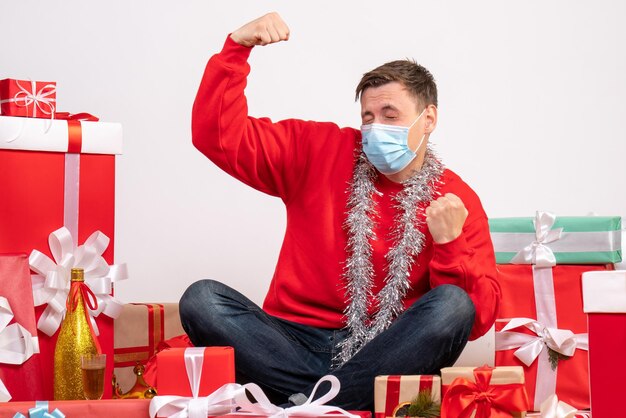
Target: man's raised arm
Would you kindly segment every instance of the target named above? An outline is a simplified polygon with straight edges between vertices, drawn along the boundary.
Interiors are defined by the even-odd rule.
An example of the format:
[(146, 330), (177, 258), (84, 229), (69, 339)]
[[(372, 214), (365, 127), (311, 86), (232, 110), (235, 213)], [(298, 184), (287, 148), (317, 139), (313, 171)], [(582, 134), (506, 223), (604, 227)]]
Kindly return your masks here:
[(250, 67), (247, 61), (252, 47), (289, 40), (289, 29), (278, 13), (270, 13), (248, 23), (235, 31), (228, 37), (221, 52), (213, 56), (208, 63), (193, 106), (192, 117), (192, 132), (193, 144), (204, 154), (223, 170), (245, 183), (263, 192), (284, 198), (287, 194), (289, 187), (283, 174), (291, 169), (296, 163), (292, 144), (295, 138), (302, 138), (304, 126), (300, 121), (292, 120), (273, 123), (268, 118), (256, 119), (248, 116), (247, 100), (244, 94)]

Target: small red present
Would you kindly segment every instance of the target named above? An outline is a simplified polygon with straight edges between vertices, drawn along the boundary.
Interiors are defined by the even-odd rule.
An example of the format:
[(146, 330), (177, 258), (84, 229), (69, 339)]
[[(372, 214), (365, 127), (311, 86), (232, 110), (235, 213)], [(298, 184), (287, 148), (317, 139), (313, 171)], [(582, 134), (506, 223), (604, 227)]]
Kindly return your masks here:
[[(42, 398), (43, 394), (40, 361), (38, 354), (39, 350), (29, 268), (27, 254), (18, 254), (14, 255), (0, 254), (0, 339), (3, 343), (0, 352), (0, 402), (11, 400), (16, 401), (22, 401)], [(2, 381), (6, 387), (2, 389)]]
[(439, 376), (427, 375), (385, 375), (375, 377), (374, 413), (376, 418), (394, 417), (396, 409), (402, 404), (409, 403), (422, 391), (429, 391), (432, 400), (439, 405), (441, 402), (441, 379)]
[[(190, 385), (190, 375), (192, 370), (195, 376), (200, 376), (197, 396), (207, 396), (225, 384), (235, 382), (234, 348), (230, 347), (195, 347), (191, 348), (174, 348), (161, 351), (157, 355), (157, 378), (155, 383), (158, 395), (192, 396), (192, 389)], [(193, 370), (188, 369), (188, 364)]]
[(590, 368), (591, 406), (594, 418), (612, 418), (625, 415), (619, 406), (624, 390), (624, 376), (626, 372), (626, 309), (626, 271), (621, 270), (608, 272), (589, 272), (583, 273), (582, 281), (584, 304), (584, 311), (588, 313), (590, 354), (589, 363)]
[(53, 118), (56, 110), (56, 82), (47, 82), (20, 80), (12, 79), (11, 78), (0, 80), (0, 113), (5, 116), (11, 116), (41, 118)]
[[(30, 418), (35, 417), (56, 417), (65, 416), (69, 418), (74, 417), (104, 418), (119, 417), (149, 418), (148, 412), (150, 400), (144, 399), (125, 399), (123, 400), (84, 400), (62, 401), (40, 401), (0, 403), (0, 417), (11, 417), (18, 413)], [(58, 414), (53, 414), (56, 410)]]
[(524, 374), (522, 368), (517, 366), (492, 368), (487, 366), (477, 368), (467, 367), (450, 367), (441, 369), (442, 389), (443, 398), (441, 408), (441, 418), (476, 418), (503, 417), (524, 418), (528, 407), (528, 400), (524, 384)]
[[(59, 241), (64, 243), (62, 247), (75, 247), (92, 239), (97, 255), (108, 265), (113, 264), (114, 244), (115, 154), (121, 152), (122, 131), (120, 124), (66, 120), (49, 120), (0, 116), (0, 218), (0, 253), (31, 253), (36, 249), (51, 260), (55, 258), (54, 250), (49, 247), (49, 234), (66, 226), (72, 242), (67, 242), (67, 234)], [(40, 380), (44, 386), (43, 399), (51, 399), (53, 395), (53, 359), (56, 337), (54, 329), (50, 335), (39, 332), (41, 371)], [(96, 319), (101, 347), (107, 355), (106, 381), (111, 381), (113, 366), (113, 319), (102, 314)], [(50, 311), (46, 305), (36, 307), (35, 314), (40, 324), (47, 321)], [(109, 303), (105, 315), (114, 315), (115, 304)], [(105, 385), (105, 398), (111, 396), (111, 385)], [(37, 286), (52, 286), (54, 281), (47, 283), (40, 279)], [(59, 303), (53, 304), (57, 307), (65, 306), (65, 300), (59, 296)], [(42, 292), (56, 295), (57, 289), (49, 289)], [(103, 283), (110, 288), (112, 283), (105, 279)], [(45, 261), (53, 269), (55, 263)], [(56, 256), (64, 252), (59, 249)]]

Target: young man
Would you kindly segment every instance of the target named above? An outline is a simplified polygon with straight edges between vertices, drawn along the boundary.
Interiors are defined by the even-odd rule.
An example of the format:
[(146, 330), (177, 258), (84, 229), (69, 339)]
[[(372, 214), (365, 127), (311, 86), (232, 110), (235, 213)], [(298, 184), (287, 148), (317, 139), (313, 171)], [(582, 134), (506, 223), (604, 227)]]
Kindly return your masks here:
[(282, 198), (287, 208), (287, 231), (263, 310), (228, 286), (212, 280), (196, 281), (184, 294), (179, 305), (183, 325), (194, 345), (229, 345), (235, 347), (237, 380), (258, 382), (275, 403), (302, 403), (320, 377), (331, 372), (342, 382), (341, 392), (331, 403), (349, 409), (372, 409), (374, 376), (384, 374), (432, 374), (455, 362), (468, 340), (482, 336), (493, 324), (499, 303), (499, 288), (495, 280), (495, 262), (486, 216), (477, 195), (454, 173), (445, 169), (427, 145), (437, 122), (437, 95), (435, 82), (427, 70), (411, 61), (394, 61), (365, 74), (356, 90), (361, 102), (363, 124), (360, 131), (331, 124), (291, 119), (277, 122), (249, 117), (244, 90), (250, 68), (246, 60), (254, 46), (289, 40), (289, 29), (277, 13), (270, 13), (243, 26), (228, 37), (222, 50), (209, 60), (193, 109), (193, 144), (224, 171), (258, 190)]

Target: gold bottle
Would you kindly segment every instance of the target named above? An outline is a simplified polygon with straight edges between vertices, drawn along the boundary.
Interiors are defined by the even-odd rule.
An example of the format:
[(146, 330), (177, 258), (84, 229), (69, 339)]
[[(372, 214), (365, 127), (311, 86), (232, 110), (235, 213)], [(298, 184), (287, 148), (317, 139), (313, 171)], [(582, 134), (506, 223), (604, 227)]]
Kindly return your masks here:
[(73, 400), (84, 399), (81, 365), (81, 355), (101, 353), (100, 345), (93, 331), (85, 304), (90, 301), (84, 300), (90, 294), (95, 302), (95, 297), (84, 282), (84, 270), (79, 268), (72, 268), (71, 273), (71, 286), (67, 302), (67, 311), (61, 324), (54, 355), (54, 400)]

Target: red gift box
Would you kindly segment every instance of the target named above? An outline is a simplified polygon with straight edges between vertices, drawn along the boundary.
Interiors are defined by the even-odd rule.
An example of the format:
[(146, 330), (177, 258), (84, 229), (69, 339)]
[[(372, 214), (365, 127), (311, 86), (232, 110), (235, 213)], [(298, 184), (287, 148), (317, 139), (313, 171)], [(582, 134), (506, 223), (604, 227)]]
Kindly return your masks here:
[(439, 376), (427, 375), (387, 375), (375, 377), (375, 384), (374, 407), (375, 418), (395, 417), (394, 412), (399, 405), (403, 403), (410, 402), (418, 395), (420, 391), (430, 391), (432, 400), (436, 403), (441, 404), (441, 380)]
[(21, 413), (28, 418), (30, 408), (43, 408), (44, 411), (52, 413), (56, 408), (68, 418), (77, 417), (102, 418), (118, 417), (149, 418), (149, 408), (150, 400), (146, 399), (126, 399), (122, 400), (94, 400), (90, 401), (86, 400), (64, 401), (36, 402), (20, 402), (0, 403), (0, 417), (11, 417), (17, 413)]
[(591, 406), (594, 418), (613, 418), (619, 416), (626, 416), (620, 406), (620, 400), (624, 390), (624, 375), (626, 375), (626, 326), (626, 271), (621, 270), (608, 272), (588, 272), (583, 274), (583, 287), (584, 309), (588, 314), (590, 357), (589, 362), (590, 368)]
[[(121, 141), (121, 127), (117, 124), (102, 124), (94, 122), (66, 121), (52, 120), (49, 132), (45, 131), (45, 121), (40, 119), (18, 118), (0, 116), (0, 149), (0, 157), (0, 249), (0, 253), (30, 252), (37, 250), (48, 256), (52, 256), (48, 243), (49, 234), (65, 225), (71, 232), (75, 243), (83, 243), (94, 231), (100, 231), (112, 240), (102, 255), (107, 264), (113, 264), (115, 160), (115, 155), (83, 154), (45, 151), (74, 147), (76, 152), (99, 150), (105, 152), (108, 146), (107, 137), (111, 139), (111, 153), (119, 152)], [(41, 371), (40, 379), (44, 387), (43, 399), (53, 399), (53, 358), (57, 332), (51, 337), (39, 332)], [(113, 366), (113, 320), (101, 314), (97, 319), (102, 349), (107, 355), (106, 381), (111, 381)], [(38, 306), (35, 311), (38, 320), (44, 311), (45, 306)], [(105, 385), (105, 398), (111, 396), (111, 385)], [(43, 151), (25, 151), (17, 149), (21, 146), (31, 150), (39, 148)], [(11, 135), (9, 142), (2, 135)]]
[[(0, 257), (0, 296), (6, 298), (13, 313), (13, 322), (22, 326), (33, 336), (37, 336), (33, 298), (30, 282), (30, 275), (27, 256), (23, 254), (9, 255), (4, 253)], [(41, 399), (43, 395), (43, 390), (40, 377), (41, 371), (39, 355), (35, 354), (28, 359), (22, 364), (3, 364), (0, 358), (0, 378), (4, 383), (13, 401)]]
[[(612, 269), (612, 265), (603, 266), (559, 265), (551, 268), (526, 265), (498, 265), (498, 279), (502, 292), (499, 319), (496, 324), (496, 366), (522, 366), (524, 370), (527, 390), (532, 410), (538, 411), (542, 402), (555, 392), (559, 399), (578, 409), (589, 409), (589, 404), (587, 334), (587, 320), (582, 308), (581, 276), (584, 271)], [(556, 367), (553, 369), (546, 344), (556, 351), (561, 350), (571, 354), (570, 358), (558, 360)]]
[(483, 366), (478, 368), (466, 367), (449, 367), (441, 369), (441, 389), (443, 397), (441, 407), (441, 418), (488, 418), (492, 416), (497, 417), (525, 418), (529, 402), (524, 384), (524, 376), (522, 368), (515, 366), (495, 367)]
[(199, 390), (197, 396), (207, 396), (225, 384), (235, 382), (234, 348), (230, 347), (196, 347), (192, 348), (173, 348), (159, 352), (156, 357), (157, 366), (155, 387), (159, 396), (168, 395), (173, 395), (191, 397), (192, 393), (186, 366), (186, 359), (193, 350), (203, 350), (203, 357), (200, 376)]
[(0, 113), (5, 116), (31, 117), (40, 118), (52, 118), (55, 113), (56, 105), (56, 83), (35, 81), (9, 79), (0, 80)]

